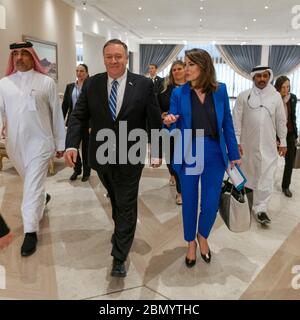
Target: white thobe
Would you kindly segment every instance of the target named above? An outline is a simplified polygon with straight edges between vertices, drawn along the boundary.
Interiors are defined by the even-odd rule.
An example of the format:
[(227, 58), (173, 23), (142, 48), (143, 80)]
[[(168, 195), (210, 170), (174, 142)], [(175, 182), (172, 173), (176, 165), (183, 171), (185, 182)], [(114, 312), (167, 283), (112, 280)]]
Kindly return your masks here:
[(242, 163), (241, 167), (248, 181), (246, 186), (254, 190), (254, 195), (253, 210), (257, 213), (262, 211), (266, 212), (268, 201), (273, 190), (274, 178), (277, 165), (278, 156), (276, 138), (276, 134), (280, 140), (280, 146), (285, 147), (287, 130), (286, 123), (287, 121), (284, 106), (280, 95), (270, 83), (264, 89), (260, 89), (254, 86), (252, 89), (242, 92), (237, 98), (233, 111), (233, 118), (236, 136), (238, 142), (241, 146), (243, 151)]
[(62, 111), (60, 105), (55, 82), (49, 77), (33, 70), (25, 72), (18, 72), (0, 80), (0, 130), (2, 125), (5, 124), (6, 148), (10, 159), (24, 181), (22, 209), (22, 213), (25, 233), (38, 231), (39, 227), (39, 222), (42, 217), (45, 205), (45, 185), (49, 161), (54, 155), (56, 151), (63, 151), (65, 148), (65, 129)]

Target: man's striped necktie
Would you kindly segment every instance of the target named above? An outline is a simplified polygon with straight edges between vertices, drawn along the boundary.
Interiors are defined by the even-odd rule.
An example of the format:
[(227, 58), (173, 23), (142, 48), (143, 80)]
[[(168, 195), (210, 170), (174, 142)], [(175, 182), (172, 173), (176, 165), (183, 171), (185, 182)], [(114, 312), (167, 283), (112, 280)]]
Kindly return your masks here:
[(109, 101), (109, 107), (112, 114), (112, 118), (114, 122), (115, 121), (117, 116), (117, 90), (118, 82), (117, 80), (113, 80), (112, 85)]

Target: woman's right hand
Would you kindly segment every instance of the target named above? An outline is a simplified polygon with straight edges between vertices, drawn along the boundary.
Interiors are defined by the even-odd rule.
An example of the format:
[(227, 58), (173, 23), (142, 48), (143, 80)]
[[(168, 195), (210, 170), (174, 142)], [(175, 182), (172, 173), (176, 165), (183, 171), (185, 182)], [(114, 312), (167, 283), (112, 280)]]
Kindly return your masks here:
[(171, 124), (176, 122), (179, 117), (179, 115), (178, 115), (169, 114), (165, 116), (163, 122), (168, 128)]
[(238, 144), (238, 148), (240, 155), (241, 158), (243, 155), (243, 150), (240, 144)]

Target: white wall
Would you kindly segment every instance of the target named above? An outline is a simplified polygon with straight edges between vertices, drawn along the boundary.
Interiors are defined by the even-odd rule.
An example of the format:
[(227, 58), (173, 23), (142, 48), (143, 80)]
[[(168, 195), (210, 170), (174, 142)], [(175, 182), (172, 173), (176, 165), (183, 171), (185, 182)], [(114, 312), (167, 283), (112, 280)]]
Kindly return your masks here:
[(134, 53), (133, 51), (133, 72), (139, 74), (140, 68), (140, 55), (139, 51), (135, 51)]
[(103, 61), (102, 48), (106, 41), (105, 37), (93, 36), (86, 34), (82, 34), (83, 40), (83, 62), (88, 65), (89, 70), (89, 74), (91, 75), (105, 71), (105, 67)]
[[(84, 63), (86, 63), (92, 71), (101, 72), (105, 71), (103, 63), (102, 49), (105, 42), (111, 39), (115, 38), (119, 39), (127, 44), (129, 51), (133, 52), (133, 70), (135, 73), (139, 73), (139, 45), (134, 41), (123, 34), (121, 34), (116, 30), (112, 30), (105, 26), (103, 22), (98, 21), (92, 17), (87, 12), (81, 11), (76, 11), (75, 18), (76, 29), (83, 33), (83, 57)], [(98, 59), (98, 53), (100, 53), (100, 62)], [(91, 76), (94, 72), (90, 72)]]
[(6, 9), (6, 30), (0, 30), (0, 41), (1, 45), (0, 56), (0, 77), (4, 76), (9, 53), (9, 44), (18, 41), (22, 41), (22, 36), (25, 35), (39, 39), (57, 43), (58, 49), (58, 88), (60, 92), (64, 91), (66, 84), (74, 80), (76, 65), (75, 30), (75, 9), (60, 0), (0, 0), (0, 2)]

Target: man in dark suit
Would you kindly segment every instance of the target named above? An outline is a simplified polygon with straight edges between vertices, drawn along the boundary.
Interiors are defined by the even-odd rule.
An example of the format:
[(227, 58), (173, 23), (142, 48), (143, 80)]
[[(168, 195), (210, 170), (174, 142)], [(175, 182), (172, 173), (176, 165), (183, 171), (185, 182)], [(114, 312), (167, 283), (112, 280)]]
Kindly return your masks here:
[(157, 72), (158, 66), (155, 64), (150, 64), (149, 67), (149, 74), (152, 81), (154, 85), (154, 94), (157, 96), (163, 89), (163, 83), (164, 79), (158, 76), (157, 77)]
[[(156, 103), (159, 105), (158, 95), (163, 91), (163, 83), (164, 79), (158, 76), (157, 77), (157, 72), (158, 66), (155, 64), (149, 64), (149, 68), (148, 69), (150, 78), (152, 81), (153, 85), (153, 89)], [(149, 124), (147, 124), (148, 138), (149, 143), (151, 143), (151, 133), (149, 129), (151, 129)]]
[[(126, 70), (128, 59), (128, 50), (126, 44), (116, 38), (107, 42), (103, 48), (104, 62), (107, 72), (98, 74), (88, 79), (84, 82), (81, 94), (75, 108), (70, 117), (67, 134), (65, 159), (67, 165), (73, 166), (76, 161), (77, 151), (80, 140), (80, 131), (84, 122), (90, 120), (91, 126), (89, 149), (89, 165), (96, 170), (101, 181), (108, 192), (112, 207), (112, 216), (115, 226), (112, 238), (112, 249), (113, 263), (111, 275), (118, 277), (126, 277), (126, 271), (124, 263), (128, 255), (133, 241), (137, 219), (137, 202), (139, 183), (144, 163), (133, 164), (128, 162), (128, 151), (136, 143), (128, 140), (125, 149), (127, 163), (119, 162), (119, 157), (125, 144), (119, 144), (119, 127), (126, 122), (128, 134), (136, 129), (146, 130), (146, 121), (150, 124), (150, 129), (160, 129), (162, 124), (159, 107), (155, 102), (152, 82), (143, 76), (132, 73)], [(111, 142), (113, 146), (113, 154), (109, 153), (112, 160), (115, 155), (117, 162), (99, 164), (106, 155), (101, 153), (104, 145)], [(112, 132), (117, 139), (103, 141), (99, 137), (104, 130)], [(153, 167), (161, 166), (161, 159), (157, 156), (152, 162)], [(143, 140), (145, 147), (147, 142)]]
[[(64, 120), (67, 116), (66, 126), (68, 126), (69, 120), (70, 115), (80, 95), (83, 83), (89, 76), (88, 71), (88, 66), (85, 64), (79, 64), (76, 69), (76, 73), (77, 81), (67, 85), (65, 91), (62, 105)], [(78, 151), (76, 163), (74, 167), (74, 171), (70, 178), (71, 181), (76, 180), (77, 176), (81, 174), (83, 168), (82, 182), (88, 181), (90, 174), (91, 169), (88, 164), (88, 156), (89, 134), (89, 122), (87, 121), (83, 126), (81, 131), (82, 135), (81, 149), (82, 155), (82, 161)]]

